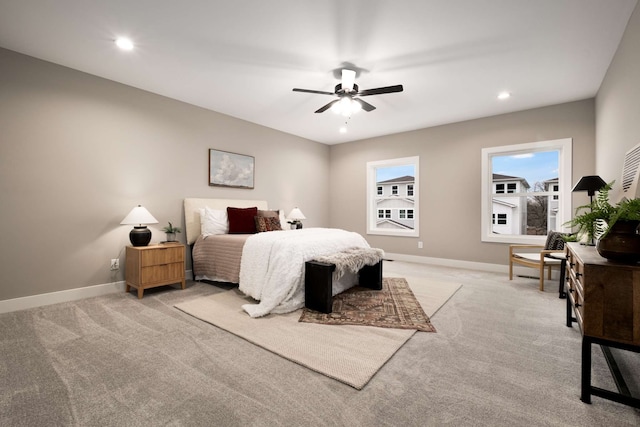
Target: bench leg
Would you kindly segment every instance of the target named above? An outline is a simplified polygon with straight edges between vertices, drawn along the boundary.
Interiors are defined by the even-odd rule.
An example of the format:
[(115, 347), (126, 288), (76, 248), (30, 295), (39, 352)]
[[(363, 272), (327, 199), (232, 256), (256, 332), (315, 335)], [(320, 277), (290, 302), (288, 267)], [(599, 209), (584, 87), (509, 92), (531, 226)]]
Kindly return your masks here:
[(371, 266), (365, 266), (359, 271), (358, 276), (358, 280), (359, 286), (364, 287), (375, 290), (382, 290), (382, 259), (379, 262)]
[(309, 309), (325, 313), (332, 313), (332, 278), (335, 265), (313, 261), (305, 262), (305, 307)]

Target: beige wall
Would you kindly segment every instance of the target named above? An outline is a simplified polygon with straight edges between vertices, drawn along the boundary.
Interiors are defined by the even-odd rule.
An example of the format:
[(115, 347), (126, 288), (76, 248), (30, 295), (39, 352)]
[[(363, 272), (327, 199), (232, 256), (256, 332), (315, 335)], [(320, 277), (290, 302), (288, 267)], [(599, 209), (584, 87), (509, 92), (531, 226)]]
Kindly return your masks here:
[(637, 6), (631, 17), (621, 42), (604, 79), (596, 98), (596, 171), (607, 183), (616, 179), (615, 191), (619, 189), (620, 177), (625, 153), (640, 142), (640, 6)]
[[(137, 204), (143, 204), (161, 223), (151, 227), (154, 241), (164, 240), (161, 228), (169, 221), (183, 225), (182, 201), (185, 197), (266, 199), (271, 207), (289, 209), (298, 205), (308, 218), (304, 225), (319, 226), (328, 225), (328, 189), (329, 147), (313, 142), (9, 51), (0, 48), (0, 233), (4, 242), (0, 250), (0, 300), (113, 282), (123, 280), (122, 271), (112, 275), (109, 269), (110, 258), (123, 258), (123, 249), (128, 243), (129, 226), (120, 226), (119, 222)], [(214, 148), (255, 156), (255, 190), (228, 189), (208, 186), (208, 148)]]
[[(480, 148), (568, 137), (573, 137), (573, 179), (596, 172), (608, 181), (619, 178), (623, 154), (640, 141), (640, 55), (640, 14), (637, 7), (595, 101), (587, 100), (328, 147), (316, 143), (5, 50), (0, 49), (0, 233), (5, 243), (0, 250), (0, 300), (123, 280), (121, 272), (110, 274), (109, 259), (120, 257), (127, 242), (129, 227), (117, 225), (133, 206), (142, 202), (163, 224), (152, 227), (155, 242), (163, 238), (160, 228), (168, 220), (183, 222), (182, 201), (184, 197), (264, 198), (274, 208), (300, 206), (308, 218), (305, 225), (342, 227), (366, 234), (365, 189), (366, 162), (417, 155), (421, 157), (420, 238), (366, 236), (372, 245), (401, 254), (499, 264), (506, 264), (506, 245), (480, 242)], [(207, 151), (210, 147), (256, 156), (256, 188), (252, 190), (221, 189), (207, 186)], [(586, 195), (576, 194), (574, 204), (586, 202)], [(424, 249), (417, 249), (418, 240), (425, 241)]]
[[(330, 222), (332, 226), (366, 233), (366, 162), (412, 156), (420, 156), (420, 210), (419, 214), (420, 238), (365, 235), (370, 244), (392, 253), (496, 264), (507, 264), (507, 245), (480, 242), (481, 168), (481, 148), (573, 137), (573, 183), (581, 176), (593, 173), (595, 137), (594, 99), (559, 105), (441, 126), (339, 145), (331, 147), (330, 158), (331, 171), (330, 176)], [(424, 249), (418, 249), (417, 241), (424, 241)], [(573, 199), (579, 203), (586, 201), (577, 197)]]

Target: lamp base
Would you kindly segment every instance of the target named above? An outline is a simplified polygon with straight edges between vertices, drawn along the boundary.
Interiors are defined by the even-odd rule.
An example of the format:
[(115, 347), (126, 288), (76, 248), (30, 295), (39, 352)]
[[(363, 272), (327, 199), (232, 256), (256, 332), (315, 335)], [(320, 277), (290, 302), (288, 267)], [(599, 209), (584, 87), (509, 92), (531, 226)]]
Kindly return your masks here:
[(133, 246), (147, 246), (151, 240), (152, 234), (150, 230), (145, 226), (134, 226), (129, 235), (130, 236), (130, 240)]

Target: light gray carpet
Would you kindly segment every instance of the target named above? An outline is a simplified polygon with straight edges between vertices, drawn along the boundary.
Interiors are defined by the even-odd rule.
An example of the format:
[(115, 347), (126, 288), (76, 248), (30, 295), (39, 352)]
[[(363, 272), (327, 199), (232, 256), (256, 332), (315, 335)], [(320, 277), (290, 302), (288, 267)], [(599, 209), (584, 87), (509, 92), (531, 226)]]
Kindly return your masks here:
[[(393, 272), (402, 277), (417, 275), (463, 284), (462, 288), (431, 318), (439, 333), (414, 335), (360, 391), (279, 357), (229, 333), (206, 324), (173, 308), (174, 304), (226, 290), (203, 283), (189, 283), (186, 290), (159, 288), (146, 291), (141, 301), (133, 294), (117, 294), (0, 315), (0, 426), (134, 426), (151, 425), (196, 426), (209, 425), (240, 426), (276, 425), (283, 426), (442, 426), (639, 426), (640, 413), (634, 409), (595, 397), (591, 406), (580, 402), (580, 334), (577, 328), (564, 327), (564, 303), (551, 288), (540, 294), (536, 280), (518, 278), (510, 282), (506, 275), (390, 262), (385, 264), (385, 274)], [(600, 352), (594, 350), (594, 384), (608, 388), (614, 386)], [(621, 359), (621, 369), (636, 372), (636, 381), (629, 384), (637, 392), (638, 355)]]
[[(362, 389), (376, 373), (410, 337), (416, 333), (416, 329), (395, 329), (348, 325), (335, 326), (298, 322), (302, 309), (287, 314), (269, 315), (259, 318), (252, 318), (242, 309), (242, 305), (256, 301), (244, 296), (237, 288), (229, 291), (206, 297), (199, 298), (176, 305), (177, 308), (192, 316), (228, 331), (272, 352), (329, 377), (345, 383), (357, 389)], [(422, 278), (412, 278), (407, 281), (418, 301), (429, 316), (433, 314), (454, 295), (461, 285), (457, 283), (429, 280)]]

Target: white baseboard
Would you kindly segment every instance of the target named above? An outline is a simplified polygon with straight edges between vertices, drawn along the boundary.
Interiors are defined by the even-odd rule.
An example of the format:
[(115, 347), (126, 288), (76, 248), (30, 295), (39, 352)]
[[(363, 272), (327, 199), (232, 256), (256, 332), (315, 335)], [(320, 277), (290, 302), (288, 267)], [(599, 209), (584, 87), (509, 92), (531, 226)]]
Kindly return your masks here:
[[(125, 281), (120, 281), (109, 283), (96, 285), (30, 296), (0, 301), (0, 314), (43, 306), (59, 303), (72, 301), (120, 292), (124, 292), (125, 288)], [(192, 278), (191, 270), (187, 270), (185, 273), (185, 278)]]
[(419, 256), (391, 253), (385, 253), (385, 258), (390, 260), (401, 261), (442, 266), (466, 269), (485, 271), (491, 272), (508, 273), (508, 265), (474, 262), (449, 259)]
[[(505, 274), (505, 278), (508, 275), (509, 267), (508, 265), (484, 263), (439, 258), (427, 257), (390, 253), (385, 253), (385, 259), (408, 262), (450, 267), (475, 270)], [(538, 280), (538, 271), (535, 269), (514, 265), (513, 273), (515, 277), (519, 276)], [(552, 275), (551, 282), (559, 280), (559, 273), (558, 269), (552, 269)], [(545, 271), (545, 284), (548, 280)]]
[(0, 301), (0, 313), (5, 313), (64, 302), (77, 300), (119, 292), (124, 292), (125, 286), (124, 281), (110, 283), (72, 289), (12, 299)]

